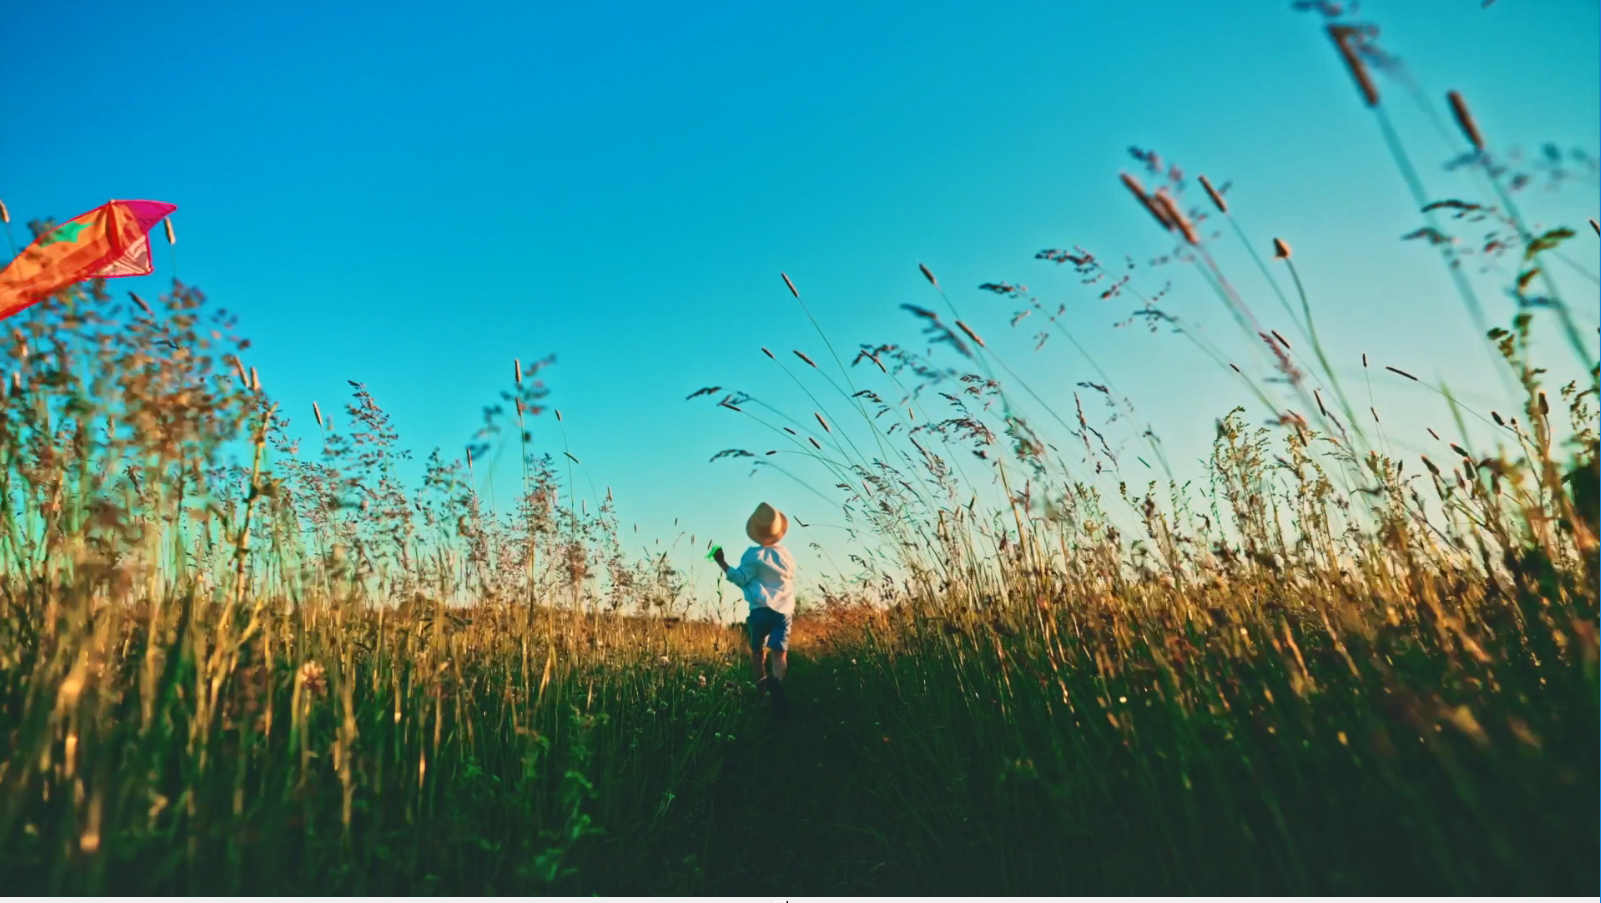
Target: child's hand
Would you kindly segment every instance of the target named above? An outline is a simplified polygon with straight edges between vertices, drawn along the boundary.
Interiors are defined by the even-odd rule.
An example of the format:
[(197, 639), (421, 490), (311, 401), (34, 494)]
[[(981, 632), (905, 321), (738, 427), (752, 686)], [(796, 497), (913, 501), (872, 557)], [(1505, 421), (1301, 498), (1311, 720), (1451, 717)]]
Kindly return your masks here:
[(726, 569), (728, 566), (725, 557), (723, 549), (719, 547), (714, 552), (714, 561), (720, 566)]

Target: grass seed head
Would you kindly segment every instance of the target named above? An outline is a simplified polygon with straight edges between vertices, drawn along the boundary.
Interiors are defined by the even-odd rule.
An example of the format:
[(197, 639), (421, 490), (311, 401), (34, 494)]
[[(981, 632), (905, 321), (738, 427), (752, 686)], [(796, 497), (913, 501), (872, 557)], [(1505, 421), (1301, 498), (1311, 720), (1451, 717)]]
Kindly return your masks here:
[(1222, 196), (1214, 187), (1206, 175), (1201, 174), (1198, 179), (1203, 188), (1220, 213), (1227, 214), (1228, 210), (1227, 204)]
[(1125, 172), (1120, 174), (1120, 179), (1128, 190), (1134, 195), (1137, 200), (1165, 230), (1171, 231), (1176, 227), (1167, 217), (1162, 207), (1155, 203), (1136, 179)]
[(1367, 106), (1376, 108), (1379, 103), (1379, 94), (1365, 63), (1352, 45), (1352, 40), (1358, 36), (1356, 30), (1348, 26), (1329, 25), (1327, 31), (1356, 82)]
[(1453, 90), (1448, 93), (1447, 97), (1457, 124), (1465, 136), (1475, 149), (1482, 152), (1485, 148), (1485, 144), (1474, 119), (1463, 98), (1459, 92)]
[(965, 334), (980, 347), (987, 347), (983, 339), (979, 336), (968, 326), (963, 322), (957, 319), (956, 324), (961, 330)]
[(1165, 188), (1157, 192), (1154, 200), (1160, 207), (1164, 217), (1183, 237), (1187, 243), (1193, 246), (1199, 244), (1199, 237), (1191, 222)]

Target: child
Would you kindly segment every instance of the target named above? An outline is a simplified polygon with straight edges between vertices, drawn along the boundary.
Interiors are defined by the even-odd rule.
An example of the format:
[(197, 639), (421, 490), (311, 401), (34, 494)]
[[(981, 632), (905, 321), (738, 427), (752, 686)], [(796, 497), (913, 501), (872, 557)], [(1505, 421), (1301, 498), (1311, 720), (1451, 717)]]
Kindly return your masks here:
[[(760, 504), (747, 523), (747, 534), (757, 545), (746, 550), (738, 567), (729, 567), (720, 548), (714, 557), (730, 582), (741, 588), (750, 609), (747, 625), (750, 639), (753, 678), (772, 695), (775, 708), (781, 715), (787, 713), (787, 700), (783, 691), (783, 682), (787, 669), (788, 637), (795, 605), (795, 561), (779, 542), (787, 531), (787, 517), (764, 502)], [(768, 651), (764, 668), (764, 641)]]

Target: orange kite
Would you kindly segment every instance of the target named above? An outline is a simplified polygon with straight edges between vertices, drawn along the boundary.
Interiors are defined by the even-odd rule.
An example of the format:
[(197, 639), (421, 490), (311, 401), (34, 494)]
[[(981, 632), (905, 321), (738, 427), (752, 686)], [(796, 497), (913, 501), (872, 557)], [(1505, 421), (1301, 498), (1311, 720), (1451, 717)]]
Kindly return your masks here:
[(153, 271), (148, 231), (178, 208), (172, 204), (146, 200), (113, 200), (43, 234), (0, 271), (0, 319), (10, 316), (74, 284), (92, 279), (147, 275)]

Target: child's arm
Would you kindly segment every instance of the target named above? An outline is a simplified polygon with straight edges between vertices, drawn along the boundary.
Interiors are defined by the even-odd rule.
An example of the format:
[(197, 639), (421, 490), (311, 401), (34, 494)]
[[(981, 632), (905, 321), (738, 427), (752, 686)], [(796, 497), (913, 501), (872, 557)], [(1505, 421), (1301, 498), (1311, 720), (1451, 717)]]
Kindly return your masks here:
[(740, 566), (731, 566), (727, 563), (722, 550), (718, 548), (714, 557), (716, 562), (723, 571), (727, 580), (743, 589), (750, 580)]

